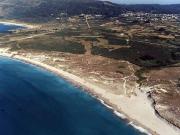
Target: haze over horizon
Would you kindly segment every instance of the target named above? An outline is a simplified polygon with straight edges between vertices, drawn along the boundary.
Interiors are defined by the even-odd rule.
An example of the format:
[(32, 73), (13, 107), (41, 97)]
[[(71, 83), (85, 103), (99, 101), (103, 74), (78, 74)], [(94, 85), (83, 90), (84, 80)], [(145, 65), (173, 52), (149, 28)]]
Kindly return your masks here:
[(180, 1), (178, 0), (109, 0), (109, 1), (121, 4), (180, 4)]

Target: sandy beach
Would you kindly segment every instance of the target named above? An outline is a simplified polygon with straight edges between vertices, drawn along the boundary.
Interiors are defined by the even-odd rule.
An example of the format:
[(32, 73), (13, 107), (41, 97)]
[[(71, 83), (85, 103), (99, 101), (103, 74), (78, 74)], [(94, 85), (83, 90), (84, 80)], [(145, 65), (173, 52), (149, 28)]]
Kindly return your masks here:
[[(179, 135), (180, 133), (180, 129), (177, 128), (171, 125), (156, 115), (154, 110), (152, 106), (152, 102), (148, 99), (147, 94), (140, 91), (138, 87), (136, 91), (137, 95), (129, 97), (115, 94), (108, 92), (103, 88), (100, 87), (96, 85), (91, 82), (89, 82), (83, 78), (81, 78), (65, 71), (53, 67), (37, 61), (17, 55), (12, 55), (7, 53), (3, 53), (2, 56), (5, 56), (13, 58), (21, 61), (41, 67), (58, 75), (64, 78), (77, 86), (80, 86), (93, 95), (97, 98), (110, 109), (114, 110), (114, 113), (123, 119), (129, 120), (128, 124), (132, 125), (135, 128), (147, 134), (160, 135)], [(143, 89), (151, 89), (149, 88), (140, 88)]]
[(9, 25), (14, 25), (28, 28), (29, 29), (35, 28), (39, 26), (36, 25), (36, 26), (32, 24), (21, 22), (20, 22), (13, 20), (0, 20), (0, 24)]

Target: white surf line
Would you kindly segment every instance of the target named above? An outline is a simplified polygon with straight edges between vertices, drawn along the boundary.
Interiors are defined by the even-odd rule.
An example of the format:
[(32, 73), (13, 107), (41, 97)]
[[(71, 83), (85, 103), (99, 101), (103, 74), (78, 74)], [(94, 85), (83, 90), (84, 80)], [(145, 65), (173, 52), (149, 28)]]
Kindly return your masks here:
[(22, 22), (21, 24), (21, 22), (17, 23), (19, 22), (15, 22), (11, 21), (13, 22), (9, 21), (1, 21), (0, 19), (0, 24), (7, 25), (12, 25), (19, 26), (27, 28), (34, 28), (35, 26), (28, 24), (26, 24)]
[[(105, 103), (105, 101), (99, 98), (97, 98), (101, 103), (102, 104), (111, 110), (112, 110), (115, 115), (124, 120), (127, 119), (128, 121), (128, 119), (124, 114), (117, 111), (118, 110), (112, 109), (114, 108)], [(131, 121), (131, 122), (128, 123), (128, 125), (130, 125), (134, 128), (142, 133), (144, 133), (148, 135), (153, 135), (149, 132), (147, 132), (149, 131), (144, 128), (135, 124)]]
[[(102, 104), (109, 109), (112, 110), (115, 115), (124, 120), (128, 120), (128, 116), (127, 118), (125, 114), (124, 116), (124, 114), (119, 112), (120, 111), (115, 110), (114, 108), (109, 105), (105, 103), (105, 101), (101, 99), (96, 97), (97, 96), (92, 95), (93, 97), (100, 101), (101, 105)], [(142, 133), (144, 133), (148, 135), (152, 135), (149, 131), (142, 127), (137, 125), (138, 124), (134, 124), (132, 121), (128, 123), (127, 124), (131, 126), (137, 130)]]
[[(127, 117), (123, 114), (118, 111), (109, 105), (105, 103), (105, 101), (101, 99), (94, 96), (94, 97), (100, 101), (103, 105), (112, 110), (115, 115), (122, 119), (127, 119), (128, 121), (128, 117)], [(137, 129), (139, 131), (148, 135), (153, 135), (151, 134), (147, 131), (147, 130), (142, 127), (138, 126), (132, 122), (128, 124), (134, 127), (133, 128)], [(18, 57), (18, 54), (17, 57), (15, 56), (11, 56), (11, 58), (15, 58), (15, 59), (22, 60), (26, 62), (28, 61), (26, 60), (28, 60), (32, 61), (29, 59), (24, 58), (20, 57), (22, 56)], [(31, 61), (30, 63), (32, 64)], [(34, 64), (37, 65), (39, 64)], [(47, 64), (42, 64), (45, 65)], [(37, 63), (39, 63), (38, 61)]]
[[(34, 65), (36, 65), (40, 67), (44, 67), (46, 69), (58, 74), (59, 75), (70, 80), (75, 80), (75, 82), (80, 83), (78, 84), (88, 88), (89, 87), (91, 89), (97, 89), (97, 88), (101, 91), (96, 91), (96, 94), (102, 94), (103, 91), (103, 95), (106, 95), (106, 93), (104, 93), (104, 89), (99, 88), (96, 86), (90, 85), (90, 83), (85, 81), (85, 80), (69, 73), (63, 71), (59, 69), (57, 69), (51, 66), (44, 64), (40, 62), (35, 61), (28, 58), (23, 57), (16, 55), (18, 56), (12, 58), (18, 59), (25, 62), (30, 63)], [(143, 123), (142, 124), (142, 128), (144, 124), (145, 127), (150, 127), (150, 131), (152, 131), (152, 134), (155, 130), (156, 133), (158, 133), (153, 135), (157, 135), (159, 133), (159, 135), (179, 135), (179, 130), (176, 131), (175, 129), (169, 126), (170, 125), (166, 123), (160, 119), (155, 117), (152, 117), (150, 114), (150, 118), (153, 118), (148, 120), (152, 121), (151, 120), (153, 121), (149, 123), (145, 123), (149, 121), (146, 121), (142, 120), (137, 117), (134, 118), (135, 122), (137, 119), (137, 123)], [(129, 114), (128, 118), (130, 119), (134, 117), (133, 115)], [(157, 122), (157, 126), (153, 126), (155, 125), (151, 123), (153, 122)], [(133, 107), (135, 111), (137, 108), (136, 106), (132, 106), (132, 109)], [(133, 102), (129, 104), (129, 106), (133, 105), (134, 102)], [(118, 101), (126, 101), (122, 99)], [(129, 107), (125, 106), (124, 109), (128, 108)], [(145, 115), (145, 119), (147, 117), (149, 116)], [(125, 99), (128, 97), (124, 97)], [(145, 111), (147, 111), (146, 109), (145, 107)], [(145, 98), (147, 99), (146, 95)], [(142, 108), (142, 106), (139, 106), (140, 107)], [(150, 113), (153, 114), (155, 114), (154, 113)], [(133, 125), (135, 124), (134, 122)], [(136, 105), (138, 106), (138, 104)], [(154, 112), (154, 108), (153, 111)], [(138, 125), (140, 124), (136, 124)], [(9, 56), (9, 53), (8, 54)], [(159, 123), (161, 124), (158, 124)]]
[(129, 122), (129, 126), (130, 125), (142, 133), (144, 133), (148, 135), (153, 135), (150, 133), (145, 129), (139, 126), (138, 126), (132, 122)]
[(108, 108), (113, 111), (114, 114), (122, 119), (127, 119), (127, 117), (123, 114), (119, 112), (109, 105), (105, 103), (105, 101), (99, 98), (97, 98), (101, 103), (102, 104)]
[(26, 26), (23, 24), (16, 23), (10, 22), (0, 21), (0, 24), (9, 25), (22, 26)]
[(125, 115), (115, 110), (114, 109), (114, 114), (123, 119), (128, 119)]

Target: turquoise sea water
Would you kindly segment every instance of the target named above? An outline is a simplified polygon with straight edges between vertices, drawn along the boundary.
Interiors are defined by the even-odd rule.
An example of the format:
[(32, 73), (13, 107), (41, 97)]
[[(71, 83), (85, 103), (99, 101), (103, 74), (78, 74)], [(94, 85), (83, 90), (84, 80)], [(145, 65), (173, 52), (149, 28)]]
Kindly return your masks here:
[(91, 96), (87, 93), (63, 79), (47, 71), (37, 67), (15, 60), (3, 57), (0, 57), (0, 135), (141, 135), (142, 133), (135, 129), (126, 122), (115, 115), (112, 110), (110, 110), (99, 102), (99, 101)]

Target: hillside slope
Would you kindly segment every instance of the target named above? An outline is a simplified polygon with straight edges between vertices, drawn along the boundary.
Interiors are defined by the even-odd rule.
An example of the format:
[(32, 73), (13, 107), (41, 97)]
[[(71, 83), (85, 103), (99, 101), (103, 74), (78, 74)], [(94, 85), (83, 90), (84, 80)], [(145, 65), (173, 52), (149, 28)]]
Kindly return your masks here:
[(29, 1), (21, 0), (0, 0), (0, 17), (22, 18), (30, 18), (45, 17), (49, 17), (53, 14), (58, 15), (62, 12), (67, 12), (69, 16), (70, 15), (75, 15), (83, 13), (90, 14), (102, 14), (108, 16), (115, 16), (127, 11), (138, 11), (160, 13), (180, 13), (180, 4), (174, 5), (120, 5), (105, 1), (93, 0), (27, 0)]

